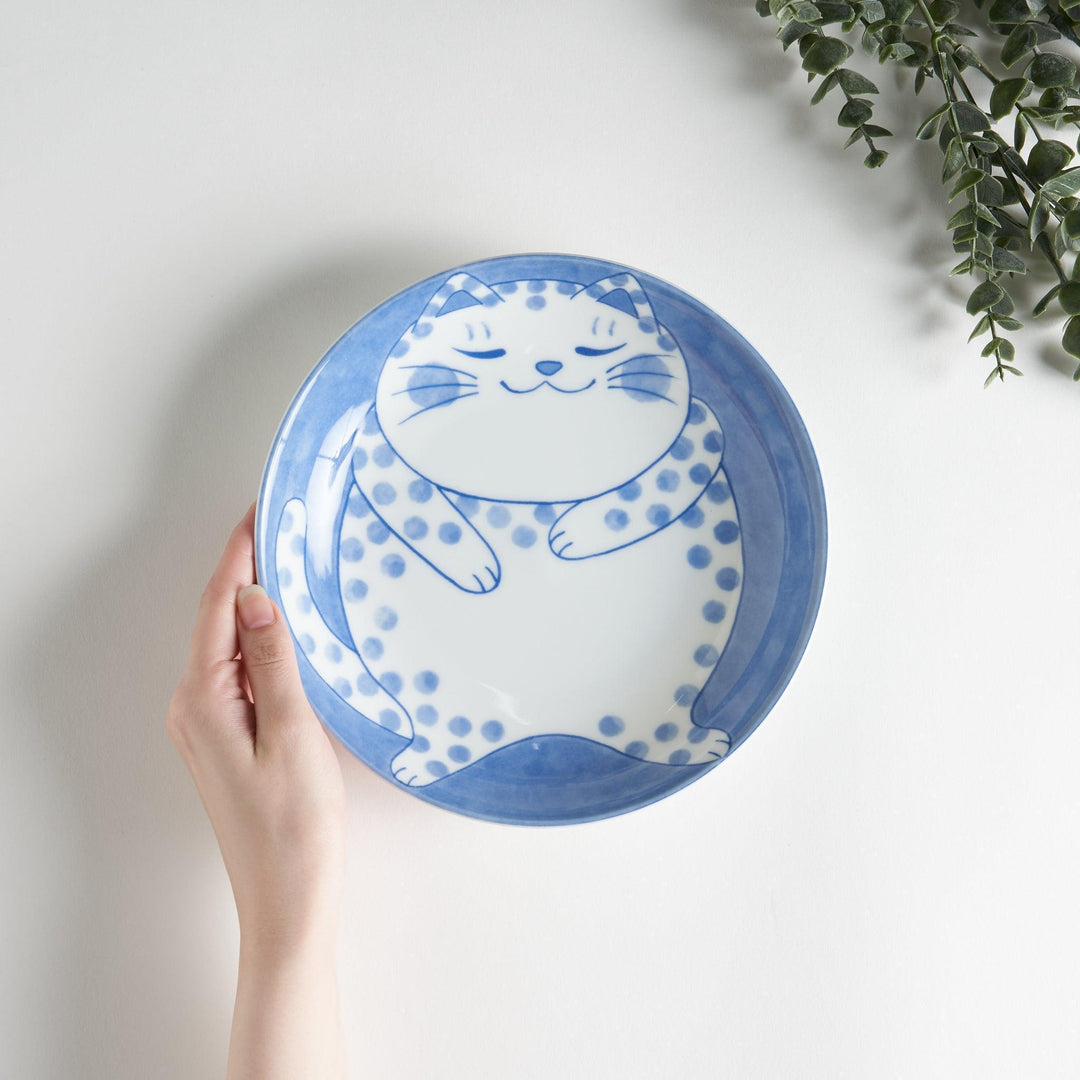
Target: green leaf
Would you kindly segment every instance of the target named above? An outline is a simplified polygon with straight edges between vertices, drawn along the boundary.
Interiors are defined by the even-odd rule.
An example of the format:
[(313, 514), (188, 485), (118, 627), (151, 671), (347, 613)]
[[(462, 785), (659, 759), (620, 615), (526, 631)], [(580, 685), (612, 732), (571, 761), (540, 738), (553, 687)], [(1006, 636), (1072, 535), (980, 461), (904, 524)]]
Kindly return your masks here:
[(981, 180), (985, 178), (987, 174), (979, 169), (969, 168), (962, 173), (949, 194), (949, 199), (952, 200), (965, 191), (974, 186)]
[(990, 99), (990, 112), (994, 119), (1001, 119), (1009, 113), (1016, 105), (1031, 89), (1031, 83), (1025, 78), (1004, 79), (994, 87)]
[(880, 149), (876, 149), (865, 156), (863, 164), (869, 168), (878, 168), (884, 163), (888, 156), (888, 152)]
[(948, 109), (948, 103), (940, 107), (936, 110), (925, 120), (916, 133), (916, 139), (921, 140), (928, 140), (934, 137), (937, 133), (943, 118)]
[(1065, 168), (1074, 155), (1072, 149), (1062, 142), (1047, 139), (1035, 144), (1028, 157), (1028, 168), (1031, 174), (1040, 185)]
[(819, 85), (811, 99), (811, 104), (816, 105), (820, 103), (831, 89), (836, 85), (836, 79), (835, 72), (825, 77)]
[(847, 101), (840, 111), (837, 121), (840, 127), (857, 128), (869, 120), (872, 114), (872, 106), (866, 100), (856, 98)]
[(842, 68), (837, 70), (835, 74), (845, 92), (852, 95), (871, 94), (879, 93), (878, 87), (870, 80), (852, 69)]
[(1023, 274), (1027, 272), (1027, 266), (1019, 256), (1005, 248), (995, 247), (992, 256), (992, 264), (995, 269), (1004, 272)]
[(953, 21), (959, 13), (961, 7), (953, 0), (936, 0), (927, 7), (931, 17), (938, 26), (942, 26)]
[(1080, 210), (1073, 209), (1069, 211), (1064, 217), (1061, 223), (1061, 230), (1065, 235), (1071, 247), (1073, 240), (1080, 239)]
[(1060, 283), (1052, 288), (1038, 301), (1033, 309), (1033, 314), (1036, 318), (1043, 313), (1062, 288)]
[(1010, 33), (1002, 49), (1001, 56), (1001, 62), (1006, 67), (1011, 67), (1031, 50), (1036, 45), (1036, 32), (1030, 23), (1016, 26)]
[(1080, 366), (1079, 364), (1073, 376), (1073, 382), (1080, 382)]
[(1067, 321), (1062, 338), (1062, 345), (1066, 352), (1075, 357), (1080, 358), (1080, 318), (1074, 316)]
[(910, 44), (902, 42), (898, 42), (887, 45), (879, 51), (879, 61), (883, 63), (890, 60), (897, 61), (901, 61), (907, 58), (915, 55), (915, 51)]
[(1058, 298), (1063, 311), (1070, 316), (1080, 315), (1080, 282), (1070, 282), (1060, 287)]
[(969, 203), (963, 207), (952, 216), (946, 224), (946, 228), (951, 230), (966, 225), (973, 224), (976, 216), (976, 207)]
[[(1003, 348), (999, 354), (999, 362), (1003, 356), (1009, 360), (1013, 359), (1014, 353), (1013, 347), (1011, 342), (1007, 341), (1003, 344), (1008, 346), (1008, 349)], [(1015, 367), (1007, 363), (1001, 363), (1001, 367), (1005, 370), (1017, 376), (1023, 376), (1023, 372)]]
[(1003, 289), (993, 281), (984, 281), (975, 287), (967, 301), (966, 310), (971, 315), (988, 310), (997, 303), (1006, 295)]
[(987, 17), (993, 23), (1008, 25), (1022, 23), (1031, 17), (1032, 13), (1026, 0), (995, 0), (991, 7)]
[(825, 37), (818, 37), (806, 52), (802, 64), (803, 68), (812, 74), (825, 75), (830, 73), (847, 59), (852, 53), (852, 48), (845, 42), (837, 38)]
[(1043, 114), (1048, 116), (1065, 109), (1068, 99), (1066, 89), (1059, 87), (1052, 87), (1044, 91), (1039, 100), (1039, 106)]
[(794, 3), (791, 8), (794, 14), (794, 18), (801, 22), (810, 24), (815, 23), (821, 20), (821, 12), (817, 6), (807, 0), (799, 0), (799, 2)]
[(987, 206), (996, 207), (1003, 205), (1005, 198), (1003, 186), (996, 178), (988, 177), (977, 184), (976, 193), (978, 201)]
[(1049, 221), (1049, 209), (1043, 199), (1039, 198), (1035, 201), (1029, 216), (1028, 231), (1028, 237), (1032, 248), (1038, 237), (1046, 228)]
[(965, 160), (962, 141), (955, 138), (948, 145), (945, 154), (942, 176), (943, 183), (956, 174), (965, 165)]
[(1002, 299), (992, 306), (991, 311), (999, 320), (1006, 319), (1014, 313), (1015, 309), (1014, 303), (1010, 295), (1004, 291)]
[(983, 315), (974, 328), (968, 338), (969, 343), (977, 337), (982, 335), (990, 327), (990, 319), (988, 315)]
[(1004, 339), (994, 337), (983, 348), (980, 355), (984, 358), (988, 357), (998, 351)]
[(996, 378), (1003, 378), (1000, 373), (997, 367), (995, 367), (986, 378), (983, 385), (984, 389), (988, 388)]
[(952, 107), (960, 132), (980, 132), (990, 129), (991, 123), (988, 117), (977, 106), (965, 101), (959, 101)]
[(894, 134), (890, 130), (880, 126), (871, 124), (866, 124), (863, 129), (868, 136), (875, 138), (890, 137)]
[(1039, 53), (1032, 61), (1027, 70), (1027, 75), (1037, 87), (1046, 88), (1072, 86), (1076, 80), (1077, 72), (1076, 66), (1067, 58), (1057, 53)]
[(1028, 128), (1027, 122), (1022, 114), (1018, 113), (1015, 120), (1013, 143), (1016, 151), (1020, 151), (1024, 145)]
[(768, 0), (755, 0), (755, 9), (760, 17), (768, 17), (771, 15), (770, 6)]
[(999, 316), (996, 321), (1000, 327), (1009, 331), (1014, 331), (1022, 329), (1023, 323), (1016, 319), (1009, 316)]
[(1073, 195), (1080, 190), (1080, 168), (1074, 168), (1061, 173), (1045, 182), (1040, 190), (1040, 197), (1045, 197), (1056, 201)]

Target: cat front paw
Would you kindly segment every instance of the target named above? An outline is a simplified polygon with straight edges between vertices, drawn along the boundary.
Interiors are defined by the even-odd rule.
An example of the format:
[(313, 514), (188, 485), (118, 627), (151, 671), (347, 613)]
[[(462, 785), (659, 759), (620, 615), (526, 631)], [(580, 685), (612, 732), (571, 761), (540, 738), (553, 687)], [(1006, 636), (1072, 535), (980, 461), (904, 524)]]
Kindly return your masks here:
[(560, 558), (568, 560), (584, 559), (610, 550), (621, 545), (613, 537), (610, 528), (604, 523), (604, 510), (587, 502), (574, 505), (552, 524), (549, 531), (548, 542), (551, 551)]

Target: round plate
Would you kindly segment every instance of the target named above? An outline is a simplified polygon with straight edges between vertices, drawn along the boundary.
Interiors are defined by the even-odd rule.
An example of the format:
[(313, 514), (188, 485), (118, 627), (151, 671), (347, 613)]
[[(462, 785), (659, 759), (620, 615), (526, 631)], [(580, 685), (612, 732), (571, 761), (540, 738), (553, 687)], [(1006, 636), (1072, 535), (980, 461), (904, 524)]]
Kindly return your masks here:
[(642, 272), (588, 257), (531, 254), (490, 259), (434, 275), (384, 302), (348, 331), (311, 373), (288, 410), (269, 456), (259, 497), (256, 542), (258, 579), (280, 605), (297, 642), (305, 690), (321, 719), (354, 754), (397, 786), (431, 803), (479, 818), (524, 825), (578, 822), (619, 814), (659, 799), (706, 773), (754, 730), (789, 681), (811, 631), (823, 584), (826, 543), (824, 497), (809, 438), (786, 392), (758, 354), (719, 316), (675, 287)]

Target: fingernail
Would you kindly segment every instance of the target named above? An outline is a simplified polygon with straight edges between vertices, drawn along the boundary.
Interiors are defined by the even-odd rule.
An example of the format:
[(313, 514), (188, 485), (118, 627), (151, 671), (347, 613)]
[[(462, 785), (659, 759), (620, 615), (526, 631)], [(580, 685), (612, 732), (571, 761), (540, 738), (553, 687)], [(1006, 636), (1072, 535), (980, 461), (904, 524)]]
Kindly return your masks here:
[(240, 619), (244, 627), (249, 630), (255, 630), (272, 624), (275, 620), (275, 610), (263, 587), (253, 584), (242, 588), (237, 595), (237, 603)]

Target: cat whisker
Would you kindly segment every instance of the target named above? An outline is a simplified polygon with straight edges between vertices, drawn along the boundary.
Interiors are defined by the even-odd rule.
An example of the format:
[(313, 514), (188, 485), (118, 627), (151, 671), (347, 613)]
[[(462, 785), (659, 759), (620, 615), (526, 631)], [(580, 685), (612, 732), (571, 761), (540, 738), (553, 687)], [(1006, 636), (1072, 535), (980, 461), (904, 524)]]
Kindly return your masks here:
[(617, 386), (608, 385), (607, 389), (613, 391), (619, 391), (628, 393), (639, 394), (656, 397), (674, 404), (678, 403), (666, 395), (652, 391), (643, 389), (637, 387)]
[(633, 372), (621, 372), (607, 377), (609, 383), (617, 379), (630, 378), (641, 376), (662, 377), (671, 379), (676, 377), (671, 373), (667, 372), (649, 371), (635, 371)]
[(435, 388), (467, 388), (472, 389), (475, 384), (463, 384), (459, 382), (445, 382), (441, 383), (426, 384), (414, 386), (410, 386), (405, 389), (394, 392), (391, 396), (397, 396), (417, 391)]
[(442, 400), (417, 410), (406, 417), (399, 423), (402, 424), (431, 409), (441, 407), (472, 396), (479, 396), (479, 391), (471, 391), (471, 392), (447, 397)]
[(401, 368), (406, 370), (427, 369), (432, 369), (448, 371), (465, 376), (476, 381), (477, 377), (474, 373), (465, 371), (461, 369), (447, 365), (431, 363), (429, 364), (419, 364), (401, 365)]
[(671, 353), (648, 353), (644, 354), (638, 354), (623, 360), (606, 369), (605, 373), (609, 373), (617, 368), (637, 360), (649, 360), (669, 358), (675, 355)]

